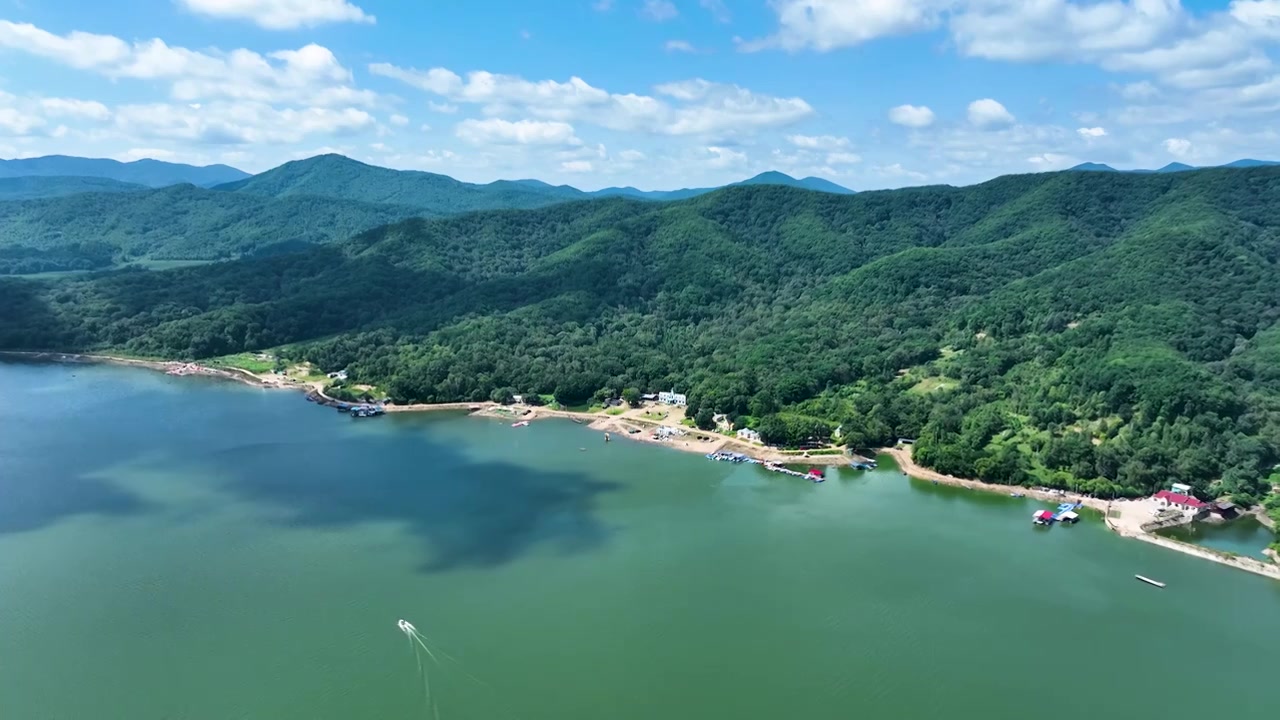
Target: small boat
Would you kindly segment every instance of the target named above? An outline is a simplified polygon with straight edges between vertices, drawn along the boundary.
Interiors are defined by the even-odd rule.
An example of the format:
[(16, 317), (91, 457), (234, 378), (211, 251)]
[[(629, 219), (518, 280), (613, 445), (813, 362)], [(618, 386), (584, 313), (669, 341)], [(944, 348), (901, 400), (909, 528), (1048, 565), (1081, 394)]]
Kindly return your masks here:
[(1149, 584), (1158, 588), (1164, 588), (1166, 587), (1165, 583), (1161, 582), (1139, 575), (1135, 575), (1136, 579), (1145, 583)]
[(572, 422), (576, 424), (582, 424), (583, 422), (581, 419), (577, 418), (571, 418)]
[(512, 424), (511, 427), (515, 428), (528, 426), (530, 424), (529, 421), (519, 421)]
[(1026, 496), (1022, 493), (1015, 492), (1011, 492), (1009, 497), (1018, 498), (1022, 498)]

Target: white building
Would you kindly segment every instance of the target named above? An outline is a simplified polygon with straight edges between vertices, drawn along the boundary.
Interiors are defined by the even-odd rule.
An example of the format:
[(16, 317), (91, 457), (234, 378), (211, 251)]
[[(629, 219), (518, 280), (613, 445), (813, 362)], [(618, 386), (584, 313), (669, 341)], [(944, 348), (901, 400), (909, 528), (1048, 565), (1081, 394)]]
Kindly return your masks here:
[(682, 407), (687, 405), (687, 398), (685, 394), (672, 392), (662, 392), (658, 393), (658, 401), (663, 404), (678, 406)]
[(736, 435), (738, 439), (750, 442), (761, 442), (761, 436), (757, 431), (749, 428), (742, 428), (737, 431)]

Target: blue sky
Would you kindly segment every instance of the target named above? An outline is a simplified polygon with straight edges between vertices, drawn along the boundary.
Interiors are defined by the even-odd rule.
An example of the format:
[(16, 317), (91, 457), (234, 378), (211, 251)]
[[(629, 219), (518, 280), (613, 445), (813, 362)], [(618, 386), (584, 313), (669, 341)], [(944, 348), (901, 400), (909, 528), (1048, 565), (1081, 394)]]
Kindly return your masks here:
[(1280, 75), (1272, 58), (1280, 33), (1279, 0), (466, 0), (0, 0), (0, 158), (58, 153), (126, 159), (149, 157), (196, 163), (226, 162), (252, 172), (322, 152), (339, 152), (376, 165), (441, 172), (469, 181), (530, 177), (587, 188), (627, 184), (649, 189), (721, 184), (770, 169), (825, 177), (858, 190), (935, 183), (968, 184), (1002, 174), (1060, 169), (1088, 159), (1124, 167), (1220, 163), (1244, 157), (1280, 159)]

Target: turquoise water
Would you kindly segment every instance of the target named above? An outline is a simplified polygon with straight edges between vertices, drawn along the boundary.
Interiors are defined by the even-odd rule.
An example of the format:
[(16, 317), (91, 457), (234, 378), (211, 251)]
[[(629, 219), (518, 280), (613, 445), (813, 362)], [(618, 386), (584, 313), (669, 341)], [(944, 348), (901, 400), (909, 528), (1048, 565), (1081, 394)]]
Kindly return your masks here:
[[(1172, 677), (1200, 689), (1229, 689), (1229, 707), (1239, 718), (1273, 717), (1272, 677), (1280, 638), (1280, 583), (1110, 535), (1094, 517), (1072, 527), (1032, 528), (1033, 502), (909, 481), (887, 464), (877, 473), (843, 472), (820, 486), (659, 447), (604, 438), (573, 422), (539, 421), (526, 428), (445, 413), (357, 421), (304, 402), (299, 395), (113, 367), (0, 364), (0, 706), (4, 719), (330, 719), (431, 717), (413, 653), (394, 623), (406, 617), (452, 658), (428, 667), (441, 718), (958, 718), (1199, 717), (1225, 709), (1220, 691), (1166, 692)], [(1136, 572), (1168, 582), (1163, 592), (1132, 580)]]
[(1162, 531), (1162, 535), (1217, 550), (1260, 559), (1267, 559), (1263, 552), (1271, 543), (1276, 542), (1276, 535), (1251, 516), (1240, 518), (1231, 522), (1222, 524), (1204, 523), (1199, 522)]

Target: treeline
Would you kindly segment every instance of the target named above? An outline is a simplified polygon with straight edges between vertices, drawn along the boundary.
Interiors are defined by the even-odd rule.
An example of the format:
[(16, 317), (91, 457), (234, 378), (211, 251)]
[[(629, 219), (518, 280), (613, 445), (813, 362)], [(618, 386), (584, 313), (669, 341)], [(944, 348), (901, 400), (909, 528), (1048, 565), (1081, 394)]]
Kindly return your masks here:
[(122, 351), (170, 357), (203, 357), (270, 347), (386, 389), (397, 402), (479, 401), (510, 394), (554, 395), (565, 404), (581, 404), (608, 389), (676, 390), (688, 394), (691, 418), (726, 414), (736, 427), (755, 427), (770, 441), (793, 446), (833, 438), (858, 449), (914, 437), (917, 460), (940, 471), (1010, 484), (1043, 484), (1109, 496), (1143, 494), (1174, 481), (1192, 484), (1201, 496), (1235, 495), (1246, 502), (1264, 497), (1280, 438), (1280, 168), (1150, 175), (1071, 173), (1008, 177), (970, 188), (928, 188), (838, 196), (777, 187), (735, 187), (666, 206), (615, 199), (397, 223), (328, 247), (177, 271), (116, 273), (49, 283), (0, 281), (0, 302), (24, 311), (0, 318), (0, 348)]

